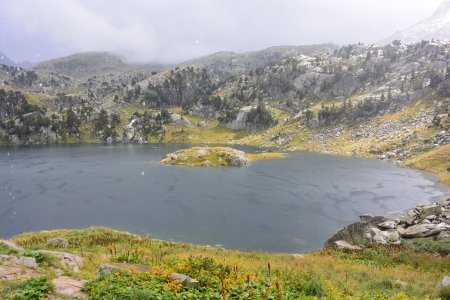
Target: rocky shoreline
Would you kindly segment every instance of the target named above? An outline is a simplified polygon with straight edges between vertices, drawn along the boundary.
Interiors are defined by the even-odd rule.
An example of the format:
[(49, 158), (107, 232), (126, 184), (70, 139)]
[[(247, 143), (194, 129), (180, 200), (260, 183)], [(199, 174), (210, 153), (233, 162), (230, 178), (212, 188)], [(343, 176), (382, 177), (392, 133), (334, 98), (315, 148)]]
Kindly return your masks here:
[(418, 238), (428, 238), (434, 240), (439, 240), (450, 237), (450, 198), (446, 198), (445, 200), (427, 205), (420, 205), (397, 217), (391, 217), (364, 215), (360, 216), (360, 221), (349, 225), (340, 230), (327, 240), (324, 245), (325, 249), (356, 250), (360, 250), (364, 247), (378, 245), (398, 245), (405, 241)]

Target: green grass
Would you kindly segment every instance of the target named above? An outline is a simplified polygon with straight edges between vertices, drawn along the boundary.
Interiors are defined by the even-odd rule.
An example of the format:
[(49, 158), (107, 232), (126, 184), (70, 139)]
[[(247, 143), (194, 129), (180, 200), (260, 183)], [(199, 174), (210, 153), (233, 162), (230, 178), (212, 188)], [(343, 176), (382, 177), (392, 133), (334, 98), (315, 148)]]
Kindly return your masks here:
[(21, 300), (37, 300), (46, 299), (49, 294), (51, 293), (52, 289), (50, 282), (47, 278), (43, 277), (41, 278), (34, 278), (21, 282), (9, 282), (5, 284), (3, 289), (0, 290), (0, 291), (6, 299)]
[(433, 240), (425, 238), (421, 238), (419, 239), (415, 239), (404, 242), (404, 246), (409, 249), (414, 250), (419, 252), (430, 253), (435, 253), (444, 256), (448, 256), (450, 253), (450, 238), (439, 240)]
[(450, 187), (450, 173), (449, 169), (450, 165), (450, 144), (447, 144), (426, 152), (413, 157), (406, 162), (406, 164), (418, 169), (430, 172), (436, 174), (440, 182)]
[[(450, 262), (445, 256), (423, 253), (401, 247), (367, 249), (356, 253), (347, 253), (332, 251), (318, 251), (305, 254), (303, 259), (296, 259), (291, 254), (252, 252), (245, 252), (155, 240), (105, 228), (91, 228), (82, 230), (61, 230), (22, 234), (12, 239), (28, 251), (47, 248), (47, 238), (60, 237), (68, 239), (70, 246), (59, 250), (73, 253), (84, 257), (86, 262), (79, 274), (69, 274), (74, 277), (90, 280), (84, 289), (92, 299), (101, 299), (106, 295), (113, 295), (117, 299), (146, 299), (158, 297), (162, 299), (222, 299), (224, 293), (228, 299), (279, 299), (315, 299), (320, 296), (324, 299), (425, 299), (427, 295), (436, 297), (440, 291), (435, 288), (442, 278), (450, 273)], [(115, 261), (144, 264), (152, 267), (152, 271), (141, 273), (126, 271), (97, 279), (96, 270), (100, 264)], [(193, 288), (181, 287), (178, 282), (169, 279), (172, 271), (188, 275), (199, 280), (200, 286)], [(52, 262), (48, 262), (46, 279), (50, 280), (52, 275), (50, 271), (54, 266)], [(7, 290), (10, 283), (0, 282), (0, 289)]]

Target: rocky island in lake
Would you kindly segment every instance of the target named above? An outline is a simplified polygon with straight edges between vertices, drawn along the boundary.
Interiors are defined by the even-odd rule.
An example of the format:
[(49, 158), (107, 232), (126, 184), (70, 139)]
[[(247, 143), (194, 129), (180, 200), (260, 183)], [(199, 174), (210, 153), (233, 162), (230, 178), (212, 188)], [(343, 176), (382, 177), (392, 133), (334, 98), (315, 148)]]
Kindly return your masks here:
[(201, 147), (199, 146), (186, 149), (182, 149), (172, 153), (167, 154), (165, 158), (160, 161), (165, 164), (188, 166), (221, 167), (232, 166), (236, 166), (238, 167), (246, 165), (252, 160), (265, 159), (271, 159), (284, 158), (286, 153), (280, 153), (268, 152), (249, 154), (245, 153), (245, 152), (228, 147)]

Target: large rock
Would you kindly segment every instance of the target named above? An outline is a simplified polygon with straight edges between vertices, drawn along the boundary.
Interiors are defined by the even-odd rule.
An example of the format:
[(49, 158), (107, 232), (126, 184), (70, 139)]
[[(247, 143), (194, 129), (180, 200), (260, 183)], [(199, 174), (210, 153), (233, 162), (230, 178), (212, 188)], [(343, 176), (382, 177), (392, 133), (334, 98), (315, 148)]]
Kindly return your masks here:
[(184, 125), (190, 126), (192, 125), (190, 121), (184, 116), (178, 115), (180, 114), (172, 113), (171, 116), (171, 123), (179, 124)]
[(81, 269), (84, 264), (84, 258), (78, 256), (70, 253), (56, 251), (44, 250), (40, 250), (36, 251), (36, 252), (45, 254), (53, 256), (61, 260), (60, 261), (60, 262), (64, 268), (69, 269), (70, 269), (75, 272), (80, 272), (80, 267)]
[(53, 247), (67, 247), (69, 244), (68, 240), (63, 238), (52, 238), (47, 240), (47, 245)]
[(247, 157), (245, 155), (241, 155), (233, 157), (230, 158), (230, 165), (233, 166), (238, 166), (238, 167), (242, 166), (247, 165), (248, 161)]
[(365, 222), (358, 222), (351, 224), (344, 228), (340, 230), (329, 239), (325, 243), (325, 248), (335, 248), (335, 241), (344, 241), (350, 244), (355, 245), (368, 245), (373, 244), (372, 235), (371, 230), (372, 226)]
[(445, 287), (450, 285), (450, 277), (444, 277), (442, 281), (437, 285), (437, 288), (440, 288)]
[(0, 264), (3, 265), (9, 265), (13, 264), (25, 266), (29, 268), (37, 268), (38, 266), (37, 262), (36, 262), (35, 258), (21, 256), (19, 257), (7, 255), (0, 255)]
[(334, 249), (341, 250), (354, 251), (358, 251), (363, 249), (359, 246), (353, 245), (345, 241), (340, 240), (338, 241), (333, 242), (332, 247)]
[(439, 215), (437, 214), (441, 213), (441, 206), (437, 204), (433, 204), (431, 205), (427, 205), (420, 208), (419, 211), (421, 217), (424, 218), (431, 215)]
[(81, 290), (82, 286), (88, 281), (84, 280), (77, 280), (69, 277), (63, 276), (56, 278), (52, 280), (53, 289), (55, 293), (62, 295), (71, 299), (85, 297), (85, 295)]
[(396, 229), (398, 224), (397, 223), (395, 220), (388, 220), (378, 224), (377, 227), (381, 228), (379, 229), (387, 230), (392, 229)]
[(329, 239), (325, 243), (325, 248), (333, 247), (333, 243), (340, 240), (345, 241), (351, 244), (358, 245), (370, 245), (378, 243), (383, 243), (385, 245), (388, 234), (384, 234), (377, 227), (378, 224), (388, 221), (388, 219), (382, 216), (361, 215), (360, 218), (361, 222), (358, 222), (351, 224), (344, 228), (340, 230)]
[(402, 230), (399, 230), (401, 237), (406, 238), (418, 238), (432, 236), (437, 234), (448, 229), (450, 229), (449, 225), (444, 223), (440, 223), (438, 224), (424, 224), (414, 225), (406, 228)]
[(418, 216), (415, 210), (416, 209), (411, 209), (400, 218), (400, 223), (405, 224), (408, 226), (413, 225), (415, 220), (417, 220)]
[(172, 278), (173, 280), (177, 280), (181, 282), (183, 286), (192, 288), (198, 285), (199, 283), (200, 282), (196, 279), (195, 279), (183, 274), (177, 273), (173, 272), (175, 273), (172, 273)]

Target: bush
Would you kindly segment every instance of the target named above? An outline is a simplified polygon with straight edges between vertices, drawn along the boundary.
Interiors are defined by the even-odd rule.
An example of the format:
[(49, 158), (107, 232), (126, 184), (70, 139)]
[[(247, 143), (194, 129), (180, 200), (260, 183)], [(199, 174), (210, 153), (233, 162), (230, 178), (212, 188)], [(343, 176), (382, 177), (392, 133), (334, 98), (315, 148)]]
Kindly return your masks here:
[(49, 281), (45, 278), (41, 278), (37, 279), (30, 279), (18, 286), (13, 297), (14, 300), (37, 300), (42, 299), (47, 297), (51, 290), (51, 286)]
[(441, 290), (439, 292), (439, 297), (443, 300), (450, 300), (450, 286), (448, 286), (441, 288)]

